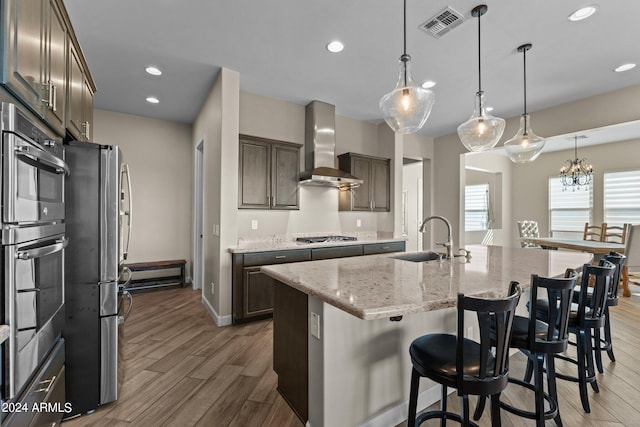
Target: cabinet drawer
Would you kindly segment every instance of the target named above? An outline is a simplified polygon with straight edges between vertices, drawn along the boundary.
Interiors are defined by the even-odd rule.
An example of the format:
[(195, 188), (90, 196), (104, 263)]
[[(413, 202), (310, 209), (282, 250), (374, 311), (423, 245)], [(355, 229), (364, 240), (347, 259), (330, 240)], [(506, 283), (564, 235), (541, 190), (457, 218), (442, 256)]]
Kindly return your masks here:
[(394, 252), (405, 252), (405, 241), (399, 242), (391, 242), (383, 243), (367, 244), (363, 245), (363, 254), (365, 255), (385, 253)]
[(312, 249), (311, 252), (312, 260), (318, 260), (336, 258), (356, 256), (360, 256), (363, 254), (362, 249), (362, 245), (352, 245), (348, 246), (319, 248)]
[(275, 251), (267, 252), (249, 253), (244, 255), (244, 266), (254, 266), (275, 264), (295, 262), (306, 261), (311, 260), (311, 249), (297, 250), (293, 250)]

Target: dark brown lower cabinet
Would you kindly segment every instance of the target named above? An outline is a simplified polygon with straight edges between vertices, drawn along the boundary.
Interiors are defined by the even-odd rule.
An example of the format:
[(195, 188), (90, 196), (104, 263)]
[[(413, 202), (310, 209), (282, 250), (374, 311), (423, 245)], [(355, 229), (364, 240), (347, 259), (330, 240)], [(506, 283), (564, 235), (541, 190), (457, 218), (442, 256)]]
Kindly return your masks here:
[(273, 320), (274, 334), (273, 339), (274, 351), (273, 356), (274, 370), (278, 376), (278, 382), (277, 389), (302, 422), (304, 424), (308, 419), (308, 323), (307, 318), (308, 314), (308, 299), (306, 294), (278, 281), (274, 280), (274, 297)]
[(273, 303), (273, 287), (274, 279), (260, 272), (260, 267), (244, 267), (243, 293), (248, 297), (243, 300), (243, 314), (247, 317), (272, 313)]
[(396, 241), (394, 242), (358, 244), (340, 246), (318, 247), (313, 248), (243, 253), (232, 253), (232, 299), (233, 323), (240, 323), (263, 319), (271, 316), (274, 302), (273, 291), (275, 280), (260, 272), (260, 266), (277, 264), (346, 257), (405, 251), (405, 241)]

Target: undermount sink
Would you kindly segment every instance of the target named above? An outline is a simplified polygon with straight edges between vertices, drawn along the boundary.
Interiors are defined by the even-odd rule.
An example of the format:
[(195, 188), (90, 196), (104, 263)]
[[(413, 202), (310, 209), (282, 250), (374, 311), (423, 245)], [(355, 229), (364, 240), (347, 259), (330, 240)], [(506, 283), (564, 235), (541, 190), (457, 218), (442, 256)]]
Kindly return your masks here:
[(430, 261), (439, 260), (445, 257), (445, 254), (429, 251), (425, 251), (427, 252), (407, 253), (403, 254), (394, 256), (392, 258), (406, 261), (417, 262), (425, 262)]

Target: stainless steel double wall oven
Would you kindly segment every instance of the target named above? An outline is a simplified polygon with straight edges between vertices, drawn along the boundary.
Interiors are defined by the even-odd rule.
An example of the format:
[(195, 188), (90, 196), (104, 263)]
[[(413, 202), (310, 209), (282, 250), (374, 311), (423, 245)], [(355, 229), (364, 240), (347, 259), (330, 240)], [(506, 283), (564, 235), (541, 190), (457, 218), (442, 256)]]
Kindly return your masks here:
[[(18, 402), (24, 399), (46, 400), (48, 395), (64, 393), (64, 366), (52, 360), (64, 360), (61, 334), (64, 324), (64, 251), (68, 241), (65, 235), (65, 175), (70, 172), (64, 160), (64, 149), (61, 140), (31, 119), (13, 103), (0, 103), (0, 124), (2, 139), (1, 209), (2, 213), (2, 302), (0, 306), (1, 321), (10, 327), (10, 337), (2, 346), (2, 387), (0, 391), (3, 402)], [(2, 413), (4, 423), (15, 423), (11, 419), (22, 415)]]

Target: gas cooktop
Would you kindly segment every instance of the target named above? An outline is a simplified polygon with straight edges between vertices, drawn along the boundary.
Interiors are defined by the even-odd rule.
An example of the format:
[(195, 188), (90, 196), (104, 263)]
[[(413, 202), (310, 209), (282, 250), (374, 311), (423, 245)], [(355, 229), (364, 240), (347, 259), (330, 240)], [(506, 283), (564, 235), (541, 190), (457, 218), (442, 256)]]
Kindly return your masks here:
[(314, 237), (300, 237), (296, 239), (297, 242), (304, 243), (323, 243), (329, 242), (352, 241), (356, 241), (357, 239), (356, 237), (346, 236), (318, 236)]

